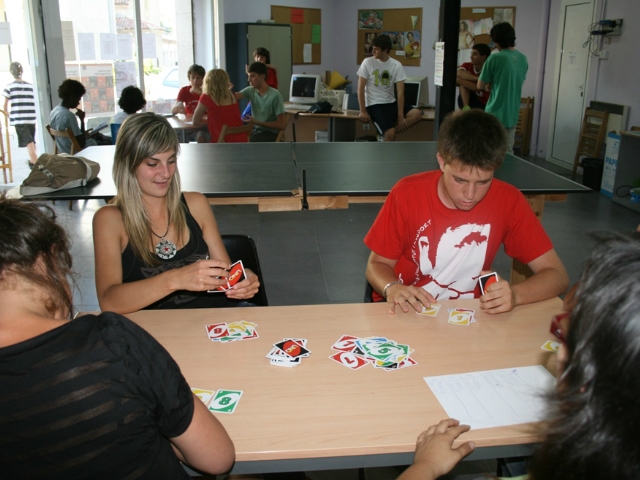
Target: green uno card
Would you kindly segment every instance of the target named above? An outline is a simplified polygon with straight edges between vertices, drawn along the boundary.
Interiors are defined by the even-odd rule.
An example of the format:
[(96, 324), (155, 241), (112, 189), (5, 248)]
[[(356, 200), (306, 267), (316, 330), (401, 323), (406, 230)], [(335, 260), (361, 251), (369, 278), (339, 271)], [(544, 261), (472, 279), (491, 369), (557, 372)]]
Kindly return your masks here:
[(208, 409), (213, 412), (220, 413), (228, 413), (230, 414), (234, 412), (238, 404), (243, 392), (242, 391), (226, 390), (221, 389), (216, 392), (215, 396), (209, 405)]

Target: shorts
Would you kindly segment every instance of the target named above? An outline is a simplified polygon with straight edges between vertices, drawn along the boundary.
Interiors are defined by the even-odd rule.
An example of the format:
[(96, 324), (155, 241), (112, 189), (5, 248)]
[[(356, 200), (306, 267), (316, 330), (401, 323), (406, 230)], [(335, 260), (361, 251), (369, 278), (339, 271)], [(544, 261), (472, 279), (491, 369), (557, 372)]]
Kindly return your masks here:
[(35, 143), (35, 124), (19, 124), (14, 126), (18, 137), (18, 144), (19, 148), (25, 147), (31, 143)]
[[(379, 130), (383, 133), (390, 129), (395, 128), (397, 121), (398, 113), (397, 102), (385, 104), (377, 104), (366, 107), (367, 112)], [(404, 107), (404, 115), (406, 115), (413, 107), (406, 105)]]
[(257, 128), (254, 129), (251, 134), (249, 141), (254, 143), (259, 142), (275, 142), (279, 132), (274, 132)]
[[(486, 104), (482, 102), (476, 94), (476, 92), (470, 92), (469, 101), (469, 107), (473, 109), (480, 109), (485, 110)], [(462, 99), (460, 95), (458, 95), (458, 100), (457, 98), (459, 108), (461, 109), (463, 108), (463, 104)]]

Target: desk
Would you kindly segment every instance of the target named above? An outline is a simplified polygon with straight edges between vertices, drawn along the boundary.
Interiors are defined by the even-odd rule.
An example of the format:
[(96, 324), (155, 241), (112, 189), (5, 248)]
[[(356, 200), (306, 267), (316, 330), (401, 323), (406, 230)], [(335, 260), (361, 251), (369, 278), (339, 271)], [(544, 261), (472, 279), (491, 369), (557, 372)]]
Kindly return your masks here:
[[(231, 415), (217, 414), (233, 440), (237, 452), (233, 473), (250, 473), (368, 467), (411, 464), (418, 433), (448, 416), (422, 378), (426, 376), (543, 364), (555, 375), (555, 354), (541, 350), (541, 344), (554, 337), (548, 332), (551, 316), (562, 310), (562, 303), (558, 298), (532, 305), (517, 307), (511, 312), (490, 317), (479, 310), (478, 300), (442, 301), (442, 307), (435, 318), (411, 314), (389, 315), (386, 304), (356, 304), (171, 311), (140, 311), (127, 316), (157, 339), (176, 360), (190, 385), (197, 388), (243, 390), (243, 395), (235, 412)], [(387, 373), (369, 366), (353, 371), (330, 360), (331, 345), (344, 334), (366, 337), (382, 335), (416, 349), (411, 355), (418, 365)], [(473, 440), (477, 447), (469, 459), (530, 454), (533, 444), (540, 440), (534, 424), (471, 431), (461, 437), (461, 441)], [(265, 356), (273, 344), (285, 337), (307, 338), (311, 355), (294, 368), (271, 366)], [(211, 342), (205, 334), (205, 324), (246, 320), (257, 323), (258, 339), (222, 344)], [(454, 307), (475, 308), (477, 321), (466, 327), (447, 324), (447, 309)]]
[(194, 125), (192, 121), (192, 115), (189, 115), (183, 118), (176, 116), (166, 117), (172, 127), (180, 137), (182, 143), (187, 143), (187, 134), (199, 131), (209, 131), (206, 122), (206, 116), (205, 119), (205, 123), (201, 125)]
[[(376, 134), (375, 127), (369, 122), (370, 130), (364, 130), (364, 124), (359, 121), (359, 110), (347, 110), (342, 113), (320, 114), (305, 113), (305, 111), (295, 110), (287, 110), (285, 105), (285, 110), (293, 115), (286, 129), (286, 139), (293, 139), (293, 124), (296, 129), (296, 142), (315, 142), (315, 131), (322, 130), (328, 130), (329, 142), (352, 142), (357, 138)], [(396, 134), (397, 141), (433, 141), (433, 122), (435, 114), (434, 109), (423, 110), (422, 121), (404, 133)]]

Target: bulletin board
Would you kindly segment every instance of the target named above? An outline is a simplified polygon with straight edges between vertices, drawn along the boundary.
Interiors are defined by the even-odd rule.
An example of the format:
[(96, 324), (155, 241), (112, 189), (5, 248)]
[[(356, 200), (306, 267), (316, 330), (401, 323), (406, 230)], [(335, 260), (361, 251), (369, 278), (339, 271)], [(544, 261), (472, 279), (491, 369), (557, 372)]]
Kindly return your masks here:
[(466, 36), (464, 32), (460, 32), (459, 43), (458, 50), (470, 49), (473, 44), (478, 43), (490, 44), (491, 40), (489, 33), (493, 25), (505, 21), (509, 23), (515, 28), (516, 7), (467, 7), (461, 8), (460, 15), (461, 28), (467, 28), (463, 25), (463, 21), (467, 26), (472, 39), (469, 43), (470, 37)]
[(358, 10), (357, 26), (358, 38), (357, 63), (361, 64), (364, 59), (371, 56), (371, 42), (376, 35), (387, 34), (392, 38), (392, 48), (389, 55), (405, 66), (420, 66), (423, 45), (422, 28), (422, 8), (404, 8), (402, 9), (366, 9)]
[[(271, 19), (280, 24), (290, 24), (292, 27), (292, 61), (294, 65), (313, 64), (321, 64), (321, 9), (307, 8), (299, 8), (271, 5)], [(305, 61), (305, 48), (307, 48), (307, 56), (310, 48), (311, 57), (309, 61)]]

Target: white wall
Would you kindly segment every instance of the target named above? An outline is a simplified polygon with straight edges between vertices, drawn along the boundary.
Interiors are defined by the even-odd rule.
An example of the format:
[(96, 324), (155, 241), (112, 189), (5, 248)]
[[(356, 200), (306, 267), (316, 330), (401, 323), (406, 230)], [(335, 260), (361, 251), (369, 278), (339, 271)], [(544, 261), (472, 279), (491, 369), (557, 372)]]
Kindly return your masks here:
[[(602, 0), (601, 8), (596, 8), (596, 12), (602, 10), (601, 19), (623, 18), (622, 36), (609, 37), (609, 59), (592, 59), (592, 66), (589, 72), (587, 103), (592, 100), (629, 105), (628, 129), (633, 125), (640, 125), (640, 96), (637, 79), (640, 75), (640, 57), (638, 44), (634, 39), (634, 34), (640, 27), (640, 2), (627, 0)], [(553, 114), (552, 107), (552, 92), (556, 75), (555, 66), (556, 58), (559, 53), (559, 30), (558, 17), (560, 13), (560, 0), (552, 0), (547, 51), (542, 104), (541, 109), (536, 156), (546, 157), (549, 138), (549, 124)], [(533, 131), (532, 138), (537, 134)], [(588, 35), (585, 31), (585, 41)]]

